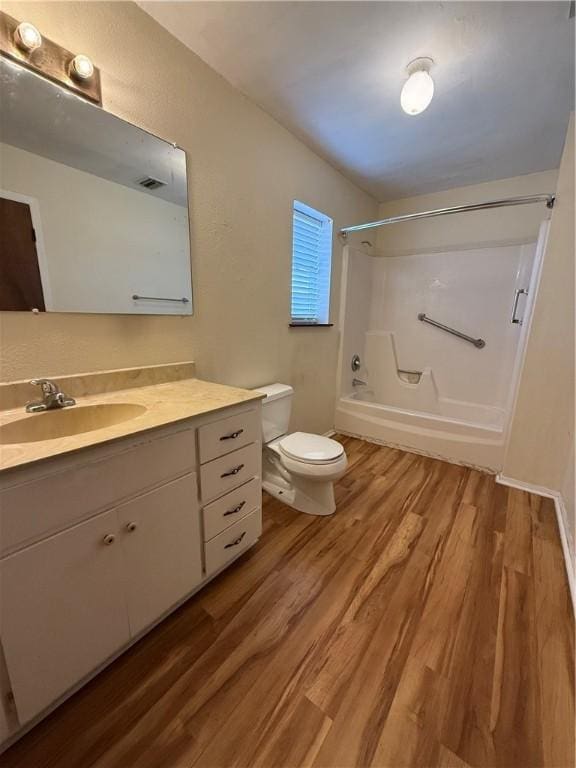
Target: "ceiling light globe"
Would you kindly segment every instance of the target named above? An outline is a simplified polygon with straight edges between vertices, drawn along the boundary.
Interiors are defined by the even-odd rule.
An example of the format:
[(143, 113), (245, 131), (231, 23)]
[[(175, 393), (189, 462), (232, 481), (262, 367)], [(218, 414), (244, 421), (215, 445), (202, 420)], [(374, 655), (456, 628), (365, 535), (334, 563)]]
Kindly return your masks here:
[(28, 51), (32, 51), (38, 48), (42, 45), (42, 38), (37, 28), (29, 22), (21, 22), (16, 28), (14, 35), (14, 40), (19, 47)]
[(75, 77), (82, 80), (87, 80), (91, 78), (94, 72), (94, 66), (90, 58), (82, 54), (78, 54), (73, 58), (71, 66), (71, 74)]
[(434, 81), (428, 72), (423, 70), (418, 70), (410, 75), (402, 88), (400, 100), (402, 108), (408, 115), (416, 115), (422, 112), (428, 107), (432, 100), (434, 93)]

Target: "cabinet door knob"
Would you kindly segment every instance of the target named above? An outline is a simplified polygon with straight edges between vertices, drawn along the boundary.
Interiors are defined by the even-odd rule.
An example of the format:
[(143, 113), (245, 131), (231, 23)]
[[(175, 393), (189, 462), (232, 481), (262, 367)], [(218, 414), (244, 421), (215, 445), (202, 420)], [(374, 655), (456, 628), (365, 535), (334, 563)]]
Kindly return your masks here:
[(126, 529), (131, 532), (135, 531), (137, 527), (137, 524), (134, 522), (128, 522), (126, 525)]
[(103, 539), (103, 543), (106, 545), (110, 545), (114, 543), (115, 539), (115, 535), (113, 534), (106, 534)]

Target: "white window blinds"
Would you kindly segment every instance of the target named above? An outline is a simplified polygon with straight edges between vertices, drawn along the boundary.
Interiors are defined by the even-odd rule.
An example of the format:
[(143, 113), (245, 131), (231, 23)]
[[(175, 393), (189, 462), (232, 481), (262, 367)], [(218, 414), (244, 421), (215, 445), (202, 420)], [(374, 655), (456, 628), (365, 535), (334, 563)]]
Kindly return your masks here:
[(292, 324), (321, 324), (329, 322), (330, 283), (332, 244), (332, 220), (327, 216), (298, 201), (294, 201), (293, 210), (292, 290), (291, 313)]

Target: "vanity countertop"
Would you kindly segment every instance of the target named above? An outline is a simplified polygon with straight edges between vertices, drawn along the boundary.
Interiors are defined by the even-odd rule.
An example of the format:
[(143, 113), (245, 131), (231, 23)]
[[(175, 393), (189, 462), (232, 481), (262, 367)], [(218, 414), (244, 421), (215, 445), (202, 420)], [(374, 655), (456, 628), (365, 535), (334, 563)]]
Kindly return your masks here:
[(204, 381), (194, 378), (180, 380), (77, 397), (77, 404), (61, 411), (26, 414), (23, 408), (0, 411), (0, 427), (22, 419), (41, 419), (49, 413), (52, 418), (59, 413), (87, 406), (111, 404), (127, 404), (146, 407), (143, 413), (120, 423), (67, 436), (30, 442), (0, 444), (0, 472), (76, 451), (83, 448), (104, 443), (211, 412), (216, 412), (228, 407), (262, 399), (264, 395), (258, 392)]

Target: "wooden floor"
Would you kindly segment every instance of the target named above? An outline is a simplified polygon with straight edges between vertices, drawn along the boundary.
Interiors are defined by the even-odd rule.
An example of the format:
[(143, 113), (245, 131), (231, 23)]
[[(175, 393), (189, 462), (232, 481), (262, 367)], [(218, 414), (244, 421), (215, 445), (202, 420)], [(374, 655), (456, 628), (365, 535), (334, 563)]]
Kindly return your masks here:
[(356, 766), (461, 768), (482, 766), (571, 768), (574, 764), (574, 687), (573, 622), (552, 501), (496, 485), (492, 477), (468, 469), (343, 437), (351, 467), (337, 487), (338, 511), (331, 519), (299, 514), (268, 498), (264, 510), (264, 535), (257, 546), (0, 758), (5, 767), (127, 768), (242, 767)]

